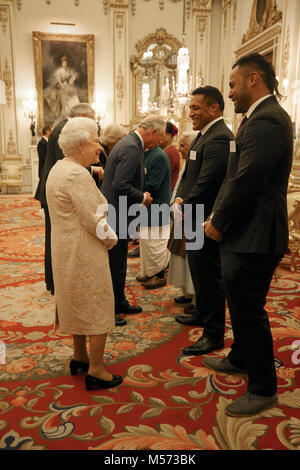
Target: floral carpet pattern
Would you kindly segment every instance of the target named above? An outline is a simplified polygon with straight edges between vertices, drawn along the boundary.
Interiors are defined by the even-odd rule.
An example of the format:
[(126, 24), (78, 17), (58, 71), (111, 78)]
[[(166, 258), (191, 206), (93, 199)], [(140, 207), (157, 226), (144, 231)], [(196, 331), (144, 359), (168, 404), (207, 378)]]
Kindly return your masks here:
[[(175, 322), (175, 315), (182, 312), (182, 307), (174, 304), (174, 297), (182, 294), (180, 289), (169, 285), (159, 289), (147, 290), (134, 279), (139, 271), (139, 258), (128, 258), (128, 271), (126, 293), (130, 303), (144, 307), (141, 314), (124, 316), (129, 323), (124, 327), (115, 327), (108, 339), (105, 355), (108, 371), (123, 375), (124, 381), (118, 388), (86, 392), (83, 375), (70, 376), (68, 363), (72, 355), (72, 338), (54, 329), (55, 299), (45, 290), (43, 261), (44, 223), (38, 202), (28, 196), (0, 196), (0, 287), (1, 291), (0, 346), (5, 347), (6, 358), (0, 355), (0, 449), (41, 450), (220, 450), (300, 450), (300, 259), (295, 273), (290, 272), (288, 255), (277, 270), (277, 279), (273, 279), (266, 306), (270, 319), (274, 342), (279, 400), (275, 407), (253, 417), (238, 419), (225, 416), (225, 406), (246, 391), (246, 379), (218, 373), (204, 367), (202, 356), (181, 356), (181, 348), (197, 340), (203, 329), (196, 327), (185, 327)], [(209, 354), (220, 357), (226, 356), (232, 341), (230, 318), (226, 313), (225, 349)]]

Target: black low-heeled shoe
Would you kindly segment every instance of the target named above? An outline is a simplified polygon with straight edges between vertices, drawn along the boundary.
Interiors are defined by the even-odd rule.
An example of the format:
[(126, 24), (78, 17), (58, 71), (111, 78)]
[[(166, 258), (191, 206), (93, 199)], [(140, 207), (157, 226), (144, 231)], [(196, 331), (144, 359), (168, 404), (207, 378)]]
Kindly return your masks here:
[(77, 361), (73, 359), (72, 358), (69, 365), (70, 367), (70, 371), (72, 376), (77, 375), (79, 371), (83, 372), (87, 372), (89, 368), (89, 363), (81, 362), (82, 361)]
[(87, 374), (85, 378), (86, 389), (88, 390), (92, 390), (93, 388), (97, 388), (106, 389), (115, 387), (119, 385), (123, 382), (123, 378), (121, 376), (117, 375), (113, 375), (113, 379), (109, 381), (97, 378), (88, 374)]

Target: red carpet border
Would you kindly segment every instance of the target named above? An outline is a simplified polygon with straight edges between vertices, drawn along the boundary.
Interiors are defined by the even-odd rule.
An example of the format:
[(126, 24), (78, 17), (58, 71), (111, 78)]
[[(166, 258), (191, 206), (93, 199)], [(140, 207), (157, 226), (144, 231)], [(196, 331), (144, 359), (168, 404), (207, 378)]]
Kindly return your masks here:
[[(72, 338), (53, 330), (55, 301), (45, 289), (43, 261), (44, 225), (38, 202), (27, 196), (0, 196), (0, 261), (1, 267), (0, 286), (1, 292), (0, 339), (6, 346), (6, 363), (0, 366), (0, 449), (41, 450), (255, 450), (300, 450), (300, 297), (299, 258), (296, 273), (291, 273), (287, 255), (278, 270), (278, 279), (272, 282), (266, 307), (269, 313), (274, 340), (279, 400), (277, 406), (251, 418), (236, 419), (226, 416), (224, 410), (227, 404), (234, 400), (246, 390), (246, 379), (216, 373), (203, 366), (203, 357), (179, 355), (182, 348), (198, 339), (202, 329), (184, 327), (175, 322), (174, 316), (182, 312), (182, 308), (174, 303), (174, 298), (182, 292), (173, 286), (147, 291), (134, 279), (139, 271), (139, 258), (128, 258), (127, 295), (131, 303), (143, 305), (143, 313), (125, 317), (129, 323), (124, 327), (116, 327), (109, 336), (105, 354), (108, 370), (124, 377), (124, 383), (115, 389), (89, 392), (85, 390), (83, 374), (71, 377), (67, 364), (72, 356)], [(221, 358), (226, 355), (232, 341), (232, 331), (228, 311), (226, 321), (225, 349), (210, 354)]]

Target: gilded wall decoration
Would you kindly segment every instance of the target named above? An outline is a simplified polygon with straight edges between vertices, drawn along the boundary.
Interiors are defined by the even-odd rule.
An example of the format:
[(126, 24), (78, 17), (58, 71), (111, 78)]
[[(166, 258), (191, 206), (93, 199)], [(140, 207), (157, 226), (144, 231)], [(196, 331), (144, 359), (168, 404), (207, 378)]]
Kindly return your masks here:
[(123, 29), (124, 29), (124, 17), (122, 13), (117, 13), (115, 17), (115, 25), (118, 35), (118, 40), (121, 41)]
[(233, 31), (237, 30), (236, 29), (237, 12), (237, 0), (235, 0), (233, 3)]
[(3, 77), (3, 81), (5, 82), (5, 86), (6, 102), (9, 107), (11, 106), (13, 98), (13, 93), (12, 84), (13, 86), (12, 78), (12, 74), (9, 65), (8, 59), (6, 58), (4, 62)]
[(36, 88), (38, 95), (38, 133), (44, 125), (54, 125), (68, 115), (71, 107), (81, 102), (87, 102), (92, 103), (94, 100), (94, 35), (85, 35), (53, 34), (49, 33), (33, 32), (33, 40)]
[(277, 23), (281, 22), (282, 18), (282, 12), (277, 9), (277, 5), (276, 0), (253, 0), (252, 10), (250, 19), (249, 28), (247, 32), (243, 35), (242, 44), (248, 41), (264, 31)]
[(207, 18), (205, 17), (198, 17), (197, 20), (197, 30), (200, 37), (200, 42), (202, 45), (204, 37), (206, 31), (207, 23)]
[(223, 20), (224, 36), (224, 42), (226, 39), (227, 31), (228, 15), (228, 9), (225, 9), (223, 15)]
[(128, 8), (129, 4), (128, 1), (130, 0), (110, 0), (109, 4), (111, 9), (116, 8)]
[[(185, 9), (186, 17), (189, 19), (191, 11), (192, 3), (193, 0), (185, 0)], [(137, 4), (137, 1), (135, 0), (130, 0), (130, 4), (131, 12), (132, 16), (135, 16)], [(159, 0), (158, 3), (158, 5), (160, 10), (164, 10), (165, 5), (165, 1), (163, 0)], [(169, 2), (174, 3), (178, 3), (184, 1), (182, 0), (169, 0)], [(151, 0), (145, 0), (143, 1), (148, 2), (153, 1)], [(212, 0), (208, 0), (209, 2)], [(205, 0), (206, 3), (207, 0)]]
[(211, 10), (212, 6), (212, 0), (193, 0), (193, 11), (200, 11), (204, 10), (208, 11)]
[(103, 0), (103, 4), (104, 14), (107, 15), (109, 11), (109, 0)]
[(139, 105), (142, 100), (142, 86), (143, 82), (149, 83), (150, 101), (159, 101), (160, 97), (161, 87), (168, 78), (171, 89), (176, 80), (177, 56), (178, 51), (182, 44), (176, 37), (170, 34), (163, 28), (158, 28), (155, 33), (147, 35), (145, 38), (137, 42), (135, 46), (139, 54), (130, 56), (130, 64), (132, 75), (132, 96), (133, 118), (140, 116)]
[(20, 11), (22, 7), (22, 0), (18, 0), (16, 1), (17, 7)]
[(231, 1), (233, 0), (222, 0), (222, 8), (224, 9), (230, 6), (231, 5)]
[(116, 77), (116, 92), (118, 103), (120, 110), (122, 109), (123, 100), (125, 95), (125, 79), (122, 70), (122, 66), (120, 61), (119, 66), (118, 73)]
[(289, 25), (287, 29), (286, 38), (284, 44), (282, 59), (282, 68), (281, 66), (282, 77), (285, 78), (288, 76), (288, 65), (289, 61), (290, 43), (290, 32)]
[(2, 29), (4, 34), (6, 33), (9, 16), (9, 11), (8, 7), (2, 6), (0, 6), (0, 21)]
[(13, 133), (13, 132), (10, 128), (9, 134), (9, 138), (7, 144), (7, 154), (16, 154), (17, 150), (16, 149), (16, 145)]
[(131, 10), (132, 16), (135, 16), (136, 8), (136, 0), (131, 0)]

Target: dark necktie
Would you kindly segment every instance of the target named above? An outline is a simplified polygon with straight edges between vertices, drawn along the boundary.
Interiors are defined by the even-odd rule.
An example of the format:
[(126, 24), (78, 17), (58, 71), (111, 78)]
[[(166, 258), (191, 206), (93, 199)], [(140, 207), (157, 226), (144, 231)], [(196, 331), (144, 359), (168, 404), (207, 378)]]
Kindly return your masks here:
[(238, 135), (238, 134), (241, 130), (245, 124), (247, 120), (247, 116), (245, 115), (241, 122), (237, 131), (236, 135)]
[(191, 148), (195, 147), (194, 146), (202, 136), (201, 130), (197, 135), (197, 136), (193, 142), (192, 143)]

